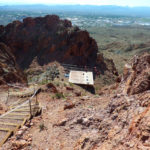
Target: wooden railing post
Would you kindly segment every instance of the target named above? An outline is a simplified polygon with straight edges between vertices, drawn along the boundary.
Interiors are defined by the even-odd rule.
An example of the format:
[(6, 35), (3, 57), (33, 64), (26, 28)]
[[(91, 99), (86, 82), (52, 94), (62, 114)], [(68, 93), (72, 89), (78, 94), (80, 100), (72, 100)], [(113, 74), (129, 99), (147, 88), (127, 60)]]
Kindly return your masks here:
[(8, 88), (8, 93), (6, 101), (6, 105), (8, 103), (9, 97), (9, 85)]
[(37, 93), (36, 96), (36, 105), (38, 102), (37, 97)]
[(31, 100), (29, 98), (29, 102), (30, 114), (31, 118), (32, 116), (32, 111), (31, 104)]

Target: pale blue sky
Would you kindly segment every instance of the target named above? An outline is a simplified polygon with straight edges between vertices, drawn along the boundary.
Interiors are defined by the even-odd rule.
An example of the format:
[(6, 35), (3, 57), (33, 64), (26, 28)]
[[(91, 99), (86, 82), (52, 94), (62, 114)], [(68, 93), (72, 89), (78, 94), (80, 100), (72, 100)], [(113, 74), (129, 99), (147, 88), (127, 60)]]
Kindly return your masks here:
[(150, 6), (150, 0), (0, 0), (0, 4), (79, 4), (84, 5), (82, 4), (97, 5), (111, 5), (128, 6)]

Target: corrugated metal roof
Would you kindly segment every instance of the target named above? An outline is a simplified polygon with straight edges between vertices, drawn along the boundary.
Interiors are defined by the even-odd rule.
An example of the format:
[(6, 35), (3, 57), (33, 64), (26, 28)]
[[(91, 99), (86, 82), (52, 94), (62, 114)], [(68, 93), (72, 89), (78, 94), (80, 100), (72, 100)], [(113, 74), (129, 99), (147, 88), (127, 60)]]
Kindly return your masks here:
[(94, 83), (93, 76), (93, 72), (78, 71), (70, 71), (69, 78), (69, 82), (72, 83), (78, 84), (93, 85)]

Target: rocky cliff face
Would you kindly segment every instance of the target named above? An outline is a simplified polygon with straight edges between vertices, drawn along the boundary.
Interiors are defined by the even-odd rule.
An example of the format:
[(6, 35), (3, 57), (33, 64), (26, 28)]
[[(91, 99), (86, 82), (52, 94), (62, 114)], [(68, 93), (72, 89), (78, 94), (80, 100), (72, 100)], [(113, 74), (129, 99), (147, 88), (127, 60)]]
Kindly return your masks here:
[(4, 43), (0, 43), (0, 86), (1, 84), (10, 83), (14, 83), (19, 82), (24, 83), (26, 82), (26, 78), (16, 63), (15, 58), (11, 52), (10, 48), (5, 45)]
[(111, 100), (105, 111), (102, 113), (105, 113), (105, 119), (106, 125), (105, 123), (102, 127), (105, 132), (105, 139), (101, 146), (100, 145), (100, 149), (108, 149), (108, 150), (112, 149), (116, 150), (125, 149), (138, 149), (143, 150), (150, 149), (150, 134), (149, 130), (150, 118), (150, 106), (149, 108), (150, 100), (150, 54), (145, 54), (141, 56), (135, 56), (129, 64), (125, 65), (124, 72), (122, 79), (116, 91), (117, 94), (113, 96), (109, 95), (111, 99)]
[[(87, 65), (92, 66), (96, 65), (97, 55), (98, 49), (95, 40), (90, 37), (88, 32), (80, 30), (78, 27), (73, 27), (70, 21), (66, 20), (60, 20), (58, 16), (53, 15), (49, 16), (34, 18), (27, 18), (22, 21), (24, 22), (15, 21), (11, 23), (6, 26), (0, 26), (0, 41), (4, 42), (7, 45), (11, 48), (12, 52), (16, 57), (17, 62), (23, 69), (29, 67), (35, 57), (36, 57), (39, 65), (43, 65), (53, 61), (57, 61), (61, 63), (75, 64), (80, 65)], [(106, 67), (103, 61), (103, 56), (99, 63), (106, 69)]]
[(141, 57), (137, 56), (134, 57), (131, 64), (125, 66), (124, 71), (123, 80), (125, 80), (126, 89), (125, 87), (124, 91), (128, 94), (132, 95), (134, 94), (138, 94), (150, 89), (150, 55), (149, 55), (146, 54)]

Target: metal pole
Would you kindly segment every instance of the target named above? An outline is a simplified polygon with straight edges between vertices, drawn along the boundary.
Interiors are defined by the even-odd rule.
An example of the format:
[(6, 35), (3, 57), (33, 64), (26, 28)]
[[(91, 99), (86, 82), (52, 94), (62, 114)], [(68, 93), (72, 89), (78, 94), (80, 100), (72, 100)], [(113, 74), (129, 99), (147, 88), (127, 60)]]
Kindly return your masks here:
[(8, 93), (6, 101), (6, 105), (9, 99), (9, 86), (8, 88)]
[(38, 101), (37, 100), (37, 93), (36, 96), (36, 105)]
[(35, 92), (35, 83), (34, 85), (34, 94)]
[(30, 111), (30, 115), (32, 118), (32, 114), (31, 105), (31, 100), (29, 100), (29, 105)]

